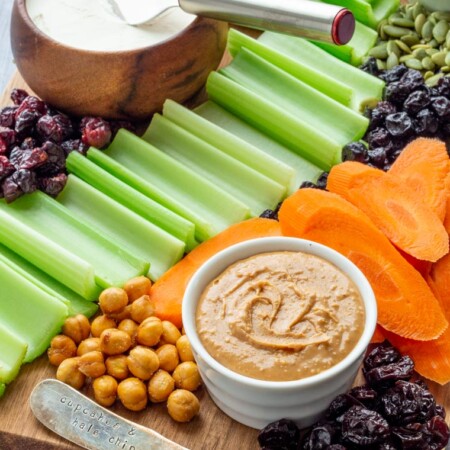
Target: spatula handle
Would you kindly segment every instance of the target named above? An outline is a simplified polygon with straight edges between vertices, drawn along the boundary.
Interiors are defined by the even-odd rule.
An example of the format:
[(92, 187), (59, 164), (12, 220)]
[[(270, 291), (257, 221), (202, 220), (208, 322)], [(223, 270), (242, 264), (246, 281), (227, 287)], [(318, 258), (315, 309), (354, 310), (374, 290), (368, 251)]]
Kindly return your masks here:
[(303, 0), (179, 0), (180, 7), (187, 12), (258, 29), (275, 31), (297, 35), (311, 39), (334, 43), (339, 45), (347, 43), (351, 38), (354, 32), (355, 22), (353, 15), (350, 11), (344, 8), (319, 2)]

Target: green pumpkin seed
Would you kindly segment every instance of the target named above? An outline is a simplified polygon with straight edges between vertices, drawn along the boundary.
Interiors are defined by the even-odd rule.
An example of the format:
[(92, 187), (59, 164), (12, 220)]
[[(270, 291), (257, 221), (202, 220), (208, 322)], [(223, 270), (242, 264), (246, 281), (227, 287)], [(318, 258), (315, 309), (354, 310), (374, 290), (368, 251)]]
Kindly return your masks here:
[(434, 24), (428, 19), (424, 24), (421, 31), (422, 36), (426, 41), (430, 41), (431, 40), (433, 36), (432, 31), (433, 33)]
[(432, 71), (435, 69), (435, 65), (429, 56), (427, 56), (423, 58), (421, 62), (424, 69), (428, 71)]
[(450, 66), (450, 53), (447, 53), (446, 57), (445, 58), (445, 64), (446, 66)]
[(432, 56), (440, 52), (438, 49), (432, 48), (431, 49), (427, 49), (426, 52), (428, 56)]
[(395, 41), (390, 40), (387, 44), (387, 49), (388, 55), (394, 54), (398, 57), (397, 58), (401, 56), (401, 51), (397, 44), (396, 45)]
[(416, 2), (412, 9), (413, 9), (413, 15), (414, 19), (420, 14), (423, 12), (422, 6), (417, 2)]
[(415, 49), (412, 53), (413, 56), (418, 59), (421, 60), (426, 57), (428, 56), (426, 52), (426, 49), (422, 48), (417, 48), (419, 49)]
[(427, 71), (427, 73), (426, 71), (424, 75), (423, 75), (425, 80), (429, 79), (430, 77), (434, 76), (434, 72), (432, 71)]
[(434, 13), (436, 18), (439, 20), (444, 20), (448, 22), (450, 22), (450, 12), (438, 11)]
[(435, 40), (439, 43), (443, 43), (446, 39), (447, 32), (449, 31), (449, 26), (448, 22), (444, 20), (440, 20), (434, 27), (432, 33)]
[(420, 60), (415, 58), (413, 58), (405, 61), (405, 65), (409, 68), (417, 70), (422, 70), (423, 68), (422, 64)]
[(406, 18), (402, 17), (395, 17), (391, 19), (393, 20), (389, 20), (389, 23), (396, 26), (407, 28), (414, 28), (415, 22)]
[(446, 38), (445, 46), (449, 49), (450, 49), (450, 29), (447, 33)]
[(411, 47), (420, 43), (420, 39), (417, 33), (412, 33), (401, 37), (400, 40), (408, 46)]
[(439, 73), (427, 78), (425, 82), (427, 86), (431, 87), (436, 86), (440, 78), (444, 77), (443, 73)]
[(410, 33), (410, 30), (400, 27), (392, 25), (385, 25), (383, 28), (384, 32), (389, 36), (396, 38), (399, 38), (406, 35)]
[(428, 42), (428, 46), (429, 45), (433, 48), (439, 48), (439, 42), (433, 38), (434, 39), (432, 39)]
[(387, 44), (388, 43), (384, 43), (372, 48), (369, 52), (369, 56), (372, 56), (378, 59), (385, 59), (388, 57)]
[(440, 67), (444, 66), (445, 64), (445, 60), (447, 53), (443, 51), (436, 53), (435, 54), (431, 56), (432, 61), (437, 65)]
[(378, 70), (386, 70), (386, 65), (385, 61), (383, 61), (379, 59), (376, 60), (377, 64)]
[[(402, 52), (406, 54), (410, 54), (411, 53), (411, 49), (409, 48), (407, 44), (406, 44), (400, 40), (394, 40), (395, 43)], [(402, 55), (397, 55), (400, 56)]]
[(449, 73), (450, 71), (450, 66), (444, 66), (441, 68), (441, 72), (445, 73)]
[(421, 34), (422, 28), (426, 21), (426, 17), (425, 14), (422, 13), (417, 16), (414, 23), (414, 27), (417, 33)]
[(410, 54), (406, 55), (404, 55), (399, 58), (399, 62), (401, 63), (405, 63), (407, 60), (411, 59), (415, 59), (414, 55)]
[(399, 64), (399, 60), (397, 54), (393, 52), (388, 56), (388, 57), (386, 61), (386, 68), (389, 69), (390, 69)]
[(405, 17), (410, 20), (414, 21), (414, 17), (412, 8), (407, 8), (405, 12)]

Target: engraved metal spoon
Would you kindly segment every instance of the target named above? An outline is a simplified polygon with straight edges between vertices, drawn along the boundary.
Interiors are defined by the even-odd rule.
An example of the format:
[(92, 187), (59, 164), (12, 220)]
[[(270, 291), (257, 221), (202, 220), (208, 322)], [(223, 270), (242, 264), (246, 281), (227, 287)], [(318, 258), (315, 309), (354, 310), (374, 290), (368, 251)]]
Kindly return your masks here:
[(353, 15), (348, 9), (337, 6), (309, 0), (170, 0), (107, 0), (112, 6), (115, 13), (130, 25), (139, 25), (150, 22), (171, 8), (178, 7), (191, 14), (208, 17), (262, 30), (271, 30), (342, 45), (347, 43), (352, 37), (355, 26), (355, 21)]
[(51, 430), (68, 440), (86, 449), (93, 450), (113, 450), (118, 448), (132, 450), (189, 450), (166, 438), (154, 431), (127, 420), (105, 409), (76, 390), (61, 382), (53, 379), (49, 379), (41, 382), (35, 387), (30, 397), (30, 406), (36, 418)]

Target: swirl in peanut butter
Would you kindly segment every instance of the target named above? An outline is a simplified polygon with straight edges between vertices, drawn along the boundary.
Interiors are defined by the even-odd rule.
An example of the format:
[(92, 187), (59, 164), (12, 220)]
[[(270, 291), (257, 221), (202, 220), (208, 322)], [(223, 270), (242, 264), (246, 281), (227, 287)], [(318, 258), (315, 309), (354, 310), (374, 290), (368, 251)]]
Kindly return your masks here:
[(258, 379), (274, 381), (296, 380), (316, 374), (336, 364), (350, 352), (362, 334), (365, 320), (363, 303), (360, 294), (350, 279), (332, 264), (319, 257), (299, 252), (279, 252), (263, 253), (237, 262), (229, 267), (206, 287), (199, 302), (196, 317), (197, 329), (201, 340), (207, 351), (219, 362), (235, 372)]

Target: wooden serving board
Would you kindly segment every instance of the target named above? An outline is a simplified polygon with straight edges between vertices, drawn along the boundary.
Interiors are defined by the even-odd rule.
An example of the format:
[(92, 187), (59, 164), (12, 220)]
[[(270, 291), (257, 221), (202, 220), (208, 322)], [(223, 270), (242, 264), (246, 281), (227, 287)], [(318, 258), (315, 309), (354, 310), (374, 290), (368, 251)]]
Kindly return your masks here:
[[(200, 388), (196, 393), (200, 400), (201, 408), (200, 415), (188, 424), (175, 423), (168, 415), (165, 404), (151, 405), (144, 412), (134, 413), (126, 410), (117, 402), (112, 410), (123, 417), (155, 430), (172, 440), (192, 450), (247, 450), (258, 449), (257, 437), (258, 431), (235, 422), (219, 410), (212, 401), (204, 388)], [(23, 366), (17, 379), (9, 385), (3, 398), (0, 399), (0, 450), (66, 450), (79, 448), (48, 430), (35, 419), (29, 406), (29, 399), (32, 389), (42, 380), (55, 377), (55, 368), (49, 364), (46, 355), (32, 363)], [(428, 383), (438, 402), (450, 412), (450, 385), (442, 387), (434, 383)], [(20, 75), (15, 74), (0, 99), (0, 105), (10, 105), (9, 95), (12, 87), (27, 88)], [(361, 375), (354, 384), (362, 384)], [(87, 387), (84, 393), (91, 395)]]

